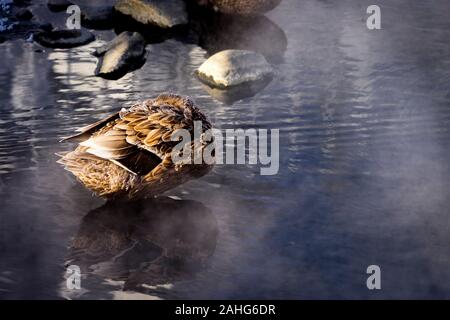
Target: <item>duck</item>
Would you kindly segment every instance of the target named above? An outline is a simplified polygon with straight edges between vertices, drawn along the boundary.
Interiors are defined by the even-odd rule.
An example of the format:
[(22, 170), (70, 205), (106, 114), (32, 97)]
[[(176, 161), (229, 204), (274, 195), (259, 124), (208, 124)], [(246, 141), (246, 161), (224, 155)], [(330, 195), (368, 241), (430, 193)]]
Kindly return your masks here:
[[(56, 154), (60, 157), (57, 162), (63, 165), (66, 170), (70, 172), (87, 188), (100, 197), (110, 200), (136, 200), (156, 197), (164, 192), (192, 179), (199, 178), (208, 173), (215, 164), (214, 153), (214, 139), (212, 135), (205, 139), (205, 134), (212, 129), (211, 123), (189, 97), (169, 93), (159, 95), (155, 98), (136, 103), (128, 108), (123, 108), (119, 111), (101, 120), (77, 130), (76, 134), (62, 139), (61, 142), (74, 141), (79, 143), (74, 150)], [(212, 160), (201, 157), (201, 161), (172, 161), (172, 155), (181, 139), (173, 139), (173, 135), (177, 130), (184, 129), (194, 138), (194, 128), (198, 124), (201, 133), (200, 137), (190, 142), (191, 152), (202, 152), (209, 147)]]
[(226, 14), (247, 15), (258, 15), (263, 14), (275, 8), (282, 0), (196, 0), (199, 5), (206, 6), (212, 8), (216, 11)]

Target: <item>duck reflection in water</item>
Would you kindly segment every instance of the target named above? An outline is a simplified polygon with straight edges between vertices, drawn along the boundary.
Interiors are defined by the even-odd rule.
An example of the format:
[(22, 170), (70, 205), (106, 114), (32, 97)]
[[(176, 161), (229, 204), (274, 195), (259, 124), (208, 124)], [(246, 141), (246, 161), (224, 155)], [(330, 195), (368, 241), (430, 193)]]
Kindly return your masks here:
[[(89, 282), (89, 275), (96, 275), (105, 280), (124, 281), (122, 290), (129, 290), (145, 292), (147, 288), (193, 278), (197, 272), (205, 269), (215, 250), (218, 231), (216, 218), (209, 209), (199, 202), (190, 200), (177, 200), (167, 197), (161, 197), (153, 199), (141, 200), (128, 203), (108, 202), (102, 206), (91, 211), (83, 218), (77, 234), (71, 244), (66, 265), (78, 265), (81, 269), (82, 274), (88, 277), (84, 282)], [(83, 289), (87, 286), (82, 285)]]

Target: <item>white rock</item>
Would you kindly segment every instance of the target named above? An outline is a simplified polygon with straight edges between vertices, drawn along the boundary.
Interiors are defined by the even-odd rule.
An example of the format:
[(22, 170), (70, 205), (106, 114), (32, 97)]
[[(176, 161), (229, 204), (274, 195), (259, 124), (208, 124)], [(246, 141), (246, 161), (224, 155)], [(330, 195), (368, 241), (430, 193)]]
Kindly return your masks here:
[(258, 81), (262, 81), (273, 76), (273, 70), (271, 66), (261, 54), (255, 52), (243, 50), (226, 50), (215, 54), (205, 61), (199, 68), (196, 73), (199, 78), (204, 82), (214, 87), (225, 88), (253, 82)]

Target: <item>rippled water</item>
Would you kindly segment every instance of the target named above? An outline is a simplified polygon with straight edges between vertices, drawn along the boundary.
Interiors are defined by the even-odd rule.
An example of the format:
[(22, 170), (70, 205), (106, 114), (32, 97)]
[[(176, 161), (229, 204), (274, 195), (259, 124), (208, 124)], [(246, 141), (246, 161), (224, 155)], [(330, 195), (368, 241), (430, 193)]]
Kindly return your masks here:
[[(204, 38), (202, 47), (171, 40), (148, 46), (147, 64), (116, 82), (93, 77), (96, 60), (89, 52), (113, 36), (111, 31), (100, 32), (96, 42), (76, 49), (35, 51), (37, 46), (20, 40), (0, 44), (0, 297), (9, 298), (315, 298), (450, 298), (450, 173), (449, 169), (450, 79), (450, 7), (447, 2), (377, 1), (382, 10), (382, 31), (368, 31), (365, 25), (366, 9), (371, 1), (283, 0), (282, 4), (266, 16), (286, 35), (287, 49), (274, 66), (278, 75), (265, 89), (254, 96), (226, 105), (209, 95), (192, 74), (204, 60), (209, 47)], [(69, 147), (58, 143), (59, 138), (134, 101), (147, 98), (164, 91), (172, 91), (191, 96), (218, 128), (280, 128), (280, 173), (274, 176), (260, 176), (257, 166), (218, 166), (206, 177), (188, 183), (166, 194), (183, 200), (162, 199), (156, 203), (148, 203), (145, 211), (138, 216), (110, 207), (94, 197), (57, 164), (55, 153)], [(75, 261), (83, 269), (82, 291), (65, 290), (65, 265)], [(380, 265), (382, 274), (382, 291), (369, 291), (366, 287), (366, 267), (373, 264)], [(282, 44), (260, 32), (255, 44), (282, 50)]]

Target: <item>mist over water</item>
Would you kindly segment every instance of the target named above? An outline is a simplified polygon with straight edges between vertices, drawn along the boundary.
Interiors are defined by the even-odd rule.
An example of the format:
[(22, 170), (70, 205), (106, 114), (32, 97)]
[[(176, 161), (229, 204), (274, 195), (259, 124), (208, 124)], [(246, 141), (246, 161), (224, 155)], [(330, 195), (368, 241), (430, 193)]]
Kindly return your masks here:
[[(70, 50), (52, 49), (36, 52), (37, 46), (21, 40), (0, 44), (0, 298), (116, 298), (134, 294), (141, 298), (276, 298), (371, 298), (450, 298), (450, 164), (450, 94), (450, 6), (443, 0), (429, 2), (377, 1), (382, 11), (382, 30), (370, 31), (366, 28), (366, 9), (371, 1), (283, 0), (279, 7), (265, 16), (283, 32), (278, 42), (262, 34), (251, 42), (265, 48), (268, 43), (281, 43), (287, 38), (287, 48), (281, 59), (274, 59), (275, 77), (261, 92), (230, 104), (222, 103), (211, 96), (193, 74), (210, 52), (210, 46), (184, 43), (173, 39), (147, 46), (147, 61), (142, 68), (114, 82), (93, 76), (97, 59), (89, 54), (98, 46), (113, 37), (112, 31), (99, 32), (96, 43)], [(57, 142), (60, 138), (135, 101), (149, 98), (167, 91), (191, 96), (217, 129), (280, 129), (280, 170), (276, 176), (261, 176), (257, 165), (217, 165), (209, 175), (169, 191), (166, 195), (197, 202), (197, 206), (186, 206), (187, 221), (192, 221), (192, 233), (211, 231), (204, 241), (213, 242), (192, 268), (183, 269), (182, 276), (160, 277), (159, 247), (173, 254), (179, 260), (166, 262), (169, 268), (193, 261), (191, 251), (180, 251), (160, 231), (178, 221), (172, 212), (166, 222), (160, 213), (157, 226), (166, 226), (153, 234), (127, 232), (114, 224), (134, 226), (125, 216), (110, 217), (103, 200), (96, 198), (58, 164), (55, 153), (71, 147)], [(81, 233), (96, 229), (99, 225), (105, 228), (98, 234), (131, 234), (124, 244), (139, 242), (126, 261), (117, 266), (109, 255), (101, 259), (122, 270), (99, 273), (87, 263), (81, 285), (84, 291), (74, 294), (65, 290), (65, 265), (72, 254), (73, 241)], [(369, 291), (366, 286), (366, 267), (379, 264), (382, 274), (382, 291)], [(124, 279), (130, 274), (139, 274), (129, 292), (121, 293)], [(196, 250), (198, 243), (186, 236), (183, 241)], [(154, 205), (154, 211), (173, 210), (162, 205)], [(93, 259), (101, 254), (88, 246)], [(179, 234), (189, 235), (190, 223)]]

